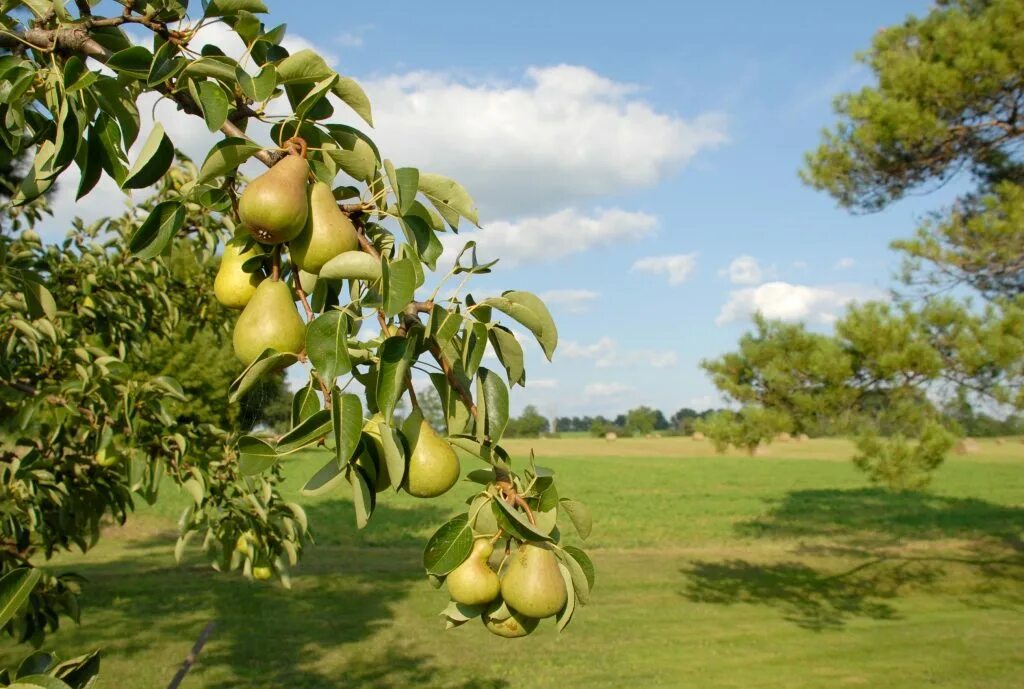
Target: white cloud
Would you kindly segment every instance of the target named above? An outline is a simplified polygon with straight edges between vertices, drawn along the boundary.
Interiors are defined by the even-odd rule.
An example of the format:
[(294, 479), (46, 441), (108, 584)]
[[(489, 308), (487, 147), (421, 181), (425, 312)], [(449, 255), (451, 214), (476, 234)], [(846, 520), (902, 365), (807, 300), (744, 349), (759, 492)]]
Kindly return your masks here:
[(619, 383), (590, 383), (584, 387), (584, 395), (591, 397), (609, 397), (625, 393), (633, 390), (630, 386)]
[(716, 148), (727, 141), (726, 118), (722, 113), (706, 112), (689, 119), (658, 111), (639, 97), (637, 87), (610, 80), (583, 66), (560, 65), (529, 68), (522, 79), (513, 84), (492, 79), (474, 80), (437, 72), (414, 72), (361, 80), (374, 106), (375, 137), (385, 155), (405, 165), (448, 175), (465, 182), (487, 217), (517, 217), (527, 212), (537, 214), (587, 199), (653, 185), (679, 170), (701, 151)]
[(784, 282), (768, 282), (757, 287), (733, 291), (717, 317), (716, 324), (721, 325), (748, 317), (756, 312), (760, 312), (766, 317), (772, 319), (826, 323), (833, 323), (846, 306), (854, 302), (883, 298), (885, 294), (874, 288), (858, 285), (809, 286), (792, 284)]
[(546, 291), (538, 296), (549, 306), (562, 307), (566, 312), (578, 314), (590, 311), (592, 304), (600, 295), (595, 291), (584, 289), (561, 289)]
[(851, 257), (843, 257), (836, 262), (833, 269), (841, 270), (845, 270), (852, 269), (856, 264), (856, 260)]
[(646, 272), (654, 274), (667, 274), (669, 285), (680, 285), (691, 277), (696, 267), (696, 253), (647, 257), (639, 259), (633, 263), (632, 270), (642, 272)]
[(558, 381), (554, 379), (545, 379), (529, 380), (528, 378), (526, 387), (530, 389), (541, 389), (543, 390), (554, 389), (558, 387)]
[(608, 368), (614, 366), (640, 365), (645, 364), (655, 368), (664, 368), (674, 366), (678, 363), (678, 356), (675, 351), (646, 349), (622, 350), (612, 338), (605, 336), (591, 344), (584, 345), (574, 341), (566, 341), (560, 344), (559, 356), (570, 359), (578, 359), (593, 360), (595, 368)]
[(588, 215), (574, 209), (566, 209), (541, 217), (530, 217), (515, 221), (499, 221), (488, 224), (483, 230), (442, 235), (446, 259), (450, 263), (468, 240), (477, 241), (478, 258), (482, 262), (500, 258), (504, 267), (516, 266), (524, 262), (557, 260), (592, 248), (641, 240), (654, 234), (658, 219), (646, 213), (625, 211), (620, 209), (600, 210)]
[(766, 272), (762, 267), (756, 258), (748, 255), (742, 255), (732, 260), (727, 269), (720, 271), (720, 274), (727, 275), (731, 283), (739, 285), (755, 285), (761, 283), (764, 279)]

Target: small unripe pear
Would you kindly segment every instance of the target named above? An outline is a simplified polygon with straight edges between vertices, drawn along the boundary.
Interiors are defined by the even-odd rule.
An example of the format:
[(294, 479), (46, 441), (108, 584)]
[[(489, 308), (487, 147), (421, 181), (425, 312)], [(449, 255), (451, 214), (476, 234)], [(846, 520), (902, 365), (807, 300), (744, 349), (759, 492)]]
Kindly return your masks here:
[(530, 543), (522, 543), (511, 556), (501, 579), (500, 589), (502, 597), (510, 607), (530, 617), (543, 618), (557, 614), (567, 603), (567, 591), (556, 557), (551, 549)]
[(441, 438), (426, 421), (422, 421), (409, 461), (408, 471), (403, 486), (408, 493), (416, 497), (430, 498), (439, 496), (447, 491), (458, 481), (460, 473), (460, 465), (457, 455), (447, 441)]
[(304, 228), (308, 213), (308, 204), (306, 179), (309, 173), (309, 168), (304, 156), (292, 154), (285, 157), (267, 171), (248, 184), (239, 199), (238, 210), (239, 216), (246, 228), (257, 241), (267, 244), (277, 244), (293, 240)]
[(267, 580), (271, 578), (272, 574), (271, 568), (267, 566), (256, 566), (252, 568), (252, 575), (255, 580)]
[(498, 620), (491, 617), (486, 611), (481, 617), (485, 626), (491, 633), (504, 638), (520, 638), (528, 635), (538, 626), (539, 620), (522, 614), (512, 609), (510, 616), (503, 620)]
[(493, 551), (493, 546), (487, 538), (474, 540), (472, 551), (465, 561), (449, 573), (445, 580), (452, 600), (467, 605), (481, 605), (492, 602), (499, 596), (500, 583), (497, 575), (488, 564), (488, 559)]
[(268, 279), (261, 282), (236, 322), (233, 335), (233, 343), (236, 356), (247, 366), (266, 349), (270, 348), (282, 353), (289, 352), (297, 354), (303, 350), (305, 343), (305, 326), (295, 307), (290, 287), (282, 281)]
[(330, 186), (322, 182), (317, 182), (310, 188), (309, 213), (305, 227), (299, 235), (289, 243), (290, 256), (294, 264), (307, 273), (317, 274), (325, 263), (342, 253), (356, 250), (359, 246), (355, 227), (349, 218), (339, 209)]
[(242, 268), (245, 261), (260, 254), (255, 246), (243, 252), (245, 241), (239, 237), (229, 241), (225, 247), (214, 283), (214, 295), (220, 303), (228, 308), (237, 309), (243, 309), (254, 294), (263, 277), (261, 273), (246, 273)]

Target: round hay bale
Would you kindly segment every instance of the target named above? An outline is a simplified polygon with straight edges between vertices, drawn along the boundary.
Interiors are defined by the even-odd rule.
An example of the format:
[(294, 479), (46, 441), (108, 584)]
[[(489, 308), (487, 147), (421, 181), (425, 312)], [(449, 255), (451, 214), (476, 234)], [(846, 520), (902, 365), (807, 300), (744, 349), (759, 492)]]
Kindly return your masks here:
[(1005, 444), (1005, 440), (1002, 438), (996, 438), (994, 443), (998, 446), (1001, 446)]
[(694, 432), (690, 438), (694, 441), (704, 441), (705, 439), (705, 435), (701, 432), (697, 431), (699, 432)]
[(758, 446), (752, 451), (750, 451), (750, 456), (755, 457), (763, 457), (769, 455), (769, 451), (767, 446), (762, 444)]
[(958, 455), (967, 455), (976, 453), (980, 448), (979, 444), (974, 440), (969, 438), (965, 438), (958, 441), (954, 447), (954, 453)]
[(606, 432), (604, 437), (606, 441), (613, 441), (617, 440), (617, 433), (616, 433), (612, 431), (608, 431), (610, 432)]
[(790, 434), (787, 432), (780, 432), (776, 437), (775, 441), (781, 443), (788, 442), (792, 439)]
[(796, 441), (799, 442), (806, 442), (810, 440), (809, 436), (804, 433), (802, 433), (797, 436)]

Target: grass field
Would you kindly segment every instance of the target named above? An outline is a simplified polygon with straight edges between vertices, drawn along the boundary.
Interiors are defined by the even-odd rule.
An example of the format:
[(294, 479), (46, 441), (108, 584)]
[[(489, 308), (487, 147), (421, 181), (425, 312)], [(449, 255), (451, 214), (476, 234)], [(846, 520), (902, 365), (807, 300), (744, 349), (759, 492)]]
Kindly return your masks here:
[[(492, 637), (476, 623), (445, 633), (436, 614), (446, 603), (445, 593), (431, 589), (420, 571), (420, 551), (431, 531), (456, 509), (469, 487), (430, 503), (389, 494), (365, 531), (356, 531), (350, 502), (343, 498), (304, 499), (318, 538), (295, 574), (293, 591), (216, 574), (195, 557), (180, 568), (173, 565), (174, 521), (186, 498), (171, 491), (122, 529), (113, 529), (89, 556), (64, 556), (52, 563), (54, 571), (73, 569), (88, 577), (81, 626), (68, 624), (49, 642), (64, 654), (103, 646), (104, 688), (135, 689), (165, 686), (204, 625), (212, 619), (219, 625), (183, 688), (447, 687), (464, 689), (605, 687), (796, 688), (1022, 687), (1024, 678), (1024, 444), (983, 442), (979, 454), (948, 459), (928, 493), (896, 495), (870, 488), (848, 461), (850, 445), (830, 440), (774, 445), (768, 457), (714, 456), (707, 444), (679, 438), (603, 440), (575, 438), (534, 442), (540, 462), (557, 470), (561, 493), (587, 500), (597, 519), (589, 545), (599, 573), (592, 601), (560, 637), (549, 622), (527, 639), (509, 642)], [(292, 490), (320, 465), (319, 457), (304, 457), (288, 467)], [(530, 445), (515, 441), (510, 448), (520, 453)]]

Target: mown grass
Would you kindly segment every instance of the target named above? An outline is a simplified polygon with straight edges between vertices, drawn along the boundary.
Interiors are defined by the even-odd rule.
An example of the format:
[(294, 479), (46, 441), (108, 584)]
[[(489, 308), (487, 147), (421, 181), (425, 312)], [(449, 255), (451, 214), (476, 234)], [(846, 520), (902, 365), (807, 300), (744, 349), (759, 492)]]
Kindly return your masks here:
[[(508, 642), (492, 637), (477, 624), (444, 633), (437, 613), (447, 601), (423, 579), (419, 563), (421, 546), (435, 527), (455, 511), (470, 488), (461, 486), (437, 502), (386, 495), (367, 530), (356, 531), (351, 505), (344, 496), (305, 499), (318, 540), (296, 572), (292, 591), (214, 573), (195, 556), (180, 568), (173, 565), (173, 523), (185, 498), (171, 493), (124, 528), (112, 531), (89, 556), (65, 556), (51, 563), (55, 571), (72, 568), (88, 577), (81, 626), (66, 625), (50, 642), (65, 654), (103, 646), (104, 687), (164, 687), (205, 623), (215, 619), (218, 627), (183, 688), (458, 687), (464, 689), (568, 687), (1019, 687), (1024, 673), (1024, 543), (1024, 444), (985, 442), (977, 455), (949, 458), (928, 493), (892, 494), (869, 487), (847, 460), (851, 447), (841, 440), (774, 445), (768, 457), (711, 456), (707, 444), (676, 438), (605, 440), (575, 438), (510, 444), (520, 454), (532, 443), (542, 463), (557, 470), (561, 493), (586, 499), (597, 519), (589, 546), (599, 571), (592, 602), (560, 637), (548, 623), (526, 640)], [(321, 464), (322, 458), (307, 454), (287, 467), (292, 491)]]

